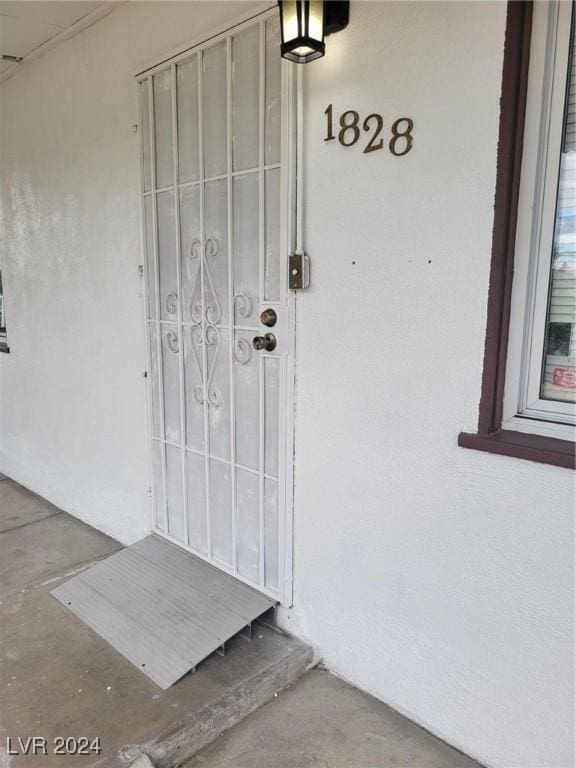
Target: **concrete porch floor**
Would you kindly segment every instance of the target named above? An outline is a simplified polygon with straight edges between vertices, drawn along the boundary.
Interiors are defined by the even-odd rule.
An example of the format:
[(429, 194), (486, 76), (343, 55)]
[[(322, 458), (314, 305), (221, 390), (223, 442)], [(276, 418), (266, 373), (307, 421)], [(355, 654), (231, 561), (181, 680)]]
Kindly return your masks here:
[[(163, 692), (52, 597), (49, 591), (60, 582), (120, 548), (118, 543), (65, 513), (0, 474), (0, 768), (58, 768), (66, 766), (128, 766), (141, 752), (151, 756), (157, 768), (171, 768), (186, 762), (189, 768), (321, 768), (386, 768), (408, 766), (423, 768), (474, 768), (476, 764), (379, 702), (320, 669), (301, 677), (312, 661), (311, 650), (304, 644), (262, 627), (252, 642), (234, 640), (225, 658), (209, 658), (197, 671)], [(54, 738), (59, 737), (100, 737), (102, 754), (82, 756), (54, 755)], [(7, 755), (7, 737), (11, 737), (11, 749), (23, 752), (17, 738), (46, 737), (48, 754)], [(275, 692), (293, 686), (273, 699)]]
[(380, 701), (322, 669), (317, 668), (310, 671), (277, 697), (198, 753), (186, 764), (186, 768), (480, 768), (479, 764), (430, 734)]

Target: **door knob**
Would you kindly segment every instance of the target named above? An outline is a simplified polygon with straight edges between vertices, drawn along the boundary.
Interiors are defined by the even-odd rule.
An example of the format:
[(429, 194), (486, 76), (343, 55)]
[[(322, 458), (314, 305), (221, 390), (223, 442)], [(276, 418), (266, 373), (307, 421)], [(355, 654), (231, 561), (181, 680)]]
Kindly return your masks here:
[(274, 309), (268, 308), (263, 311), (260, 315), (260, 320), (262, 324), (268, 327), (272, 327), (276, 324), (277, 320), (277, 314)]
[(272, 333), (268, 333), (263, 336), (258, 336), (254, 337), (253, 341), (253, 345), (254, 349), (259, 350), (271, 351), (275, 349), (277, 342), (275, 335)]

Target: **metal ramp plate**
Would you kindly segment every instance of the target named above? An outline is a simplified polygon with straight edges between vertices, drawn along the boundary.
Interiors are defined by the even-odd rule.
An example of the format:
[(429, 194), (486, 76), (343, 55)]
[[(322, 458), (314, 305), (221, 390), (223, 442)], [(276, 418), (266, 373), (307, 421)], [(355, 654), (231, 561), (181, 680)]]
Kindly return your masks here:
[(157, 535), (151, 535), (131, 546), (116, 553), (54, 589), (51, 594), (164, 690), (168, 688), (215, 651), (223, 653), (226, 641), (238, 633), (249, 635), (251, 622), (276, 609), (274, 601)]

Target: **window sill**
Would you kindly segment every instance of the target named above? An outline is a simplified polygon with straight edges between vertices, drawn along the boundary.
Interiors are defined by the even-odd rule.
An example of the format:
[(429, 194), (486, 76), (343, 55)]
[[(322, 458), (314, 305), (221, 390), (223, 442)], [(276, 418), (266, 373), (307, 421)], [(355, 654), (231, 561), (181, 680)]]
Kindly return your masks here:
[(461, 432), (458, 437), (458, 446), (543, 463), (576, 470), (576, 461), (575, 444), (570, 441), (513, 431), (505, 430), (501, 430), (488, 435)]

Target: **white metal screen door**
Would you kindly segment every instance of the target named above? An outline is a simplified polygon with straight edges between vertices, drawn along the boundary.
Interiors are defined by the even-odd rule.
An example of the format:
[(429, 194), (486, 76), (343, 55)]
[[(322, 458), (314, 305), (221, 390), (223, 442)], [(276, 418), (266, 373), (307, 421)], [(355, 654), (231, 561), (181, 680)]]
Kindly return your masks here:
[[(261, 15), (144, 73), (138, 79), (140, 95), (144, 231), (146, 257), (151, 431), (155, 530), (215, 565), (287, 604), (291, 598), (291, 487), (294, 303), (287, 286), (287, 256), (292, 245), (292, 128), (293, 91), (291, 66), (280, 59), (277, 11)], [(253, 337), (273, 331), (278, 346), (270, 352), (253, 349)], [(275, 310), (278, 320), (272, 329), (261, 324), (260, 313), (268, 307)]]

